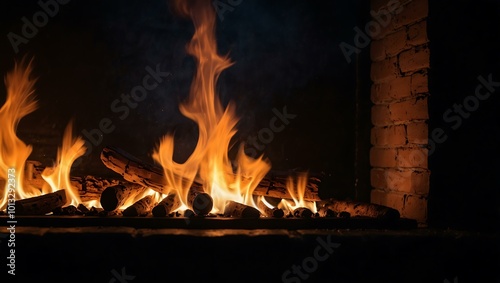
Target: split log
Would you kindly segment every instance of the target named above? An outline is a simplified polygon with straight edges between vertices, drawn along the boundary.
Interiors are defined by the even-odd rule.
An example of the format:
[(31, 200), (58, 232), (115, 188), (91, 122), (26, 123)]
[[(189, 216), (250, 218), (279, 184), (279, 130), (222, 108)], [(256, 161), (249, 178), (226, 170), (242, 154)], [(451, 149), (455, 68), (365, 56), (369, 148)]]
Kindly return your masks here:
[(213, 206), (213, 200), (211, 196), (203, 191), (201, 187), (192, 186), (188, 192), (187, 201), (187, 205), (198, 215), (206, 215), (212, 210)]
[[(99, 200), (102, 193), (107, 187), (120, 184), (126, 185), (127, 182), (119, 181), (121, 180), (101, 178), (90, 176), (84, 176), (82, 177), (70, 177), (70, 182), (72, 186), (78, 189), (78, 193), (82, 202), (85, 202), (93, 200)], [(34, 187), (41, 190), (47, 184), (41, 175), (45, 168), (39, 161), (27, 160), (25, 167), (25, 185)]]
[(293, 215), (294, 217), (299, 218), (310, 218), (313, 216), (313, 212), (309, 209), (305, 207), (299, 207), (295, 209), (294, 208)]
[(65, 190), (63, 189), (55, 192), (35, 197), (15, 201), (16, 213), (18, 215), (44, 215), (51, 212), (57, 208), (59, 208), (66, 204), (67, 199)]
[(254, 208), (234, 201), (228, 201), (226, 204), (224, 212), (224, 216), (227, 217), (249, 218), (260, 218), (260, 211)]
[(164, 217), (181, 206), (181, 202), (179, 197), (177, 194), (173, 193), (171, 194), (170, 194), (166, 197), (153, 208), (152, 211), (153, 216), (158, 217)]
[[(120, 149), (113, 147), (105, 147), (101, 154), (101, 159), (104, 165), (122, 176), (126, 180), (130, 182), (141, 184), (163, 194), (167, 194), (174, 188), (168, 188), (162, 168), (154, 165), (148, 164)], [(286, 173), (278, 172), (272, 172), (262, 180), (253, 192), (253, 195), (278, 198), (293, 199), (286, 187), (288, 176)], [(309, 201), (319, 201), (319, 185), (321, 181), (318, 176), (309, 176), (304, 195), (304, 200)], [(200, 183), (195, 181), (192, 186), (203, 187)], [(188, 184), (190, 182), (186, 179), (184, 183)]]
[(351, 217), (359, 216), (366, 217), (376, 218), (391, 219), (391, 220), (400, 218), (400, 214), (398, 210), (386, 206), (370, 203), (359, 202), (351, 201), (342, 201), (333, 199), (329, 199), (322, 202), (321, 206), (329, 209), (333, 211), (338, 214), (345, 212), (349, 213)]
[(260, 212), (264, 215), (268, 217), (281, 218), (284, 216), (284, 212), (283, 210), (276, 207), (269, 207), (261, 200), (259, 200), (258, 205)]
[(155, 205), (154, 201), (154, 197), (152, 195), (148, 195), (139, 200), (127, 208), (122, 212), (123, 216), (131, 217), (140, 216), (147, 216)]
[(124, 205), (127, 200), (136, 196), (140, 193), (144, 192), (145, 188), (142, 185), (130, 183), (126, 185), (120, 185), (122, 184), (107, 187), (102, 193), (100, 199), (100, 203), (105, 211), (112, 211)]

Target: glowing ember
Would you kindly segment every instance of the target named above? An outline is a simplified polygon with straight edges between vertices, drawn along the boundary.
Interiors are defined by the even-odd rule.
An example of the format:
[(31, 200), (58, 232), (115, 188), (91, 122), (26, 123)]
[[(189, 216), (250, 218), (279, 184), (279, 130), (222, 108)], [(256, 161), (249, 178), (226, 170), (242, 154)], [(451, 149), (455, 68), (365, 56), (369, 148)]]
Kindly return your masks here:
[(192, 83), (188, 100), (180, 105), (180, 110), (182, 114), (197, 123), (199, 129), (198, 142), (193, 152), (184, 163), (178, 163), (173, 160), (174, 140), (174, 134), (167, 134), (161, 141), (153, 156), (156, 161), (162, 165), (169, 186), (181, 196), (182, 203), (187, 204), (187, 194), (191, 184), (195, 180), (202, 184), (205, 192), (211, 195), (214, 202), (212, 213), (223, 212), (227, 200), (231, 200), (257, 208), (251, 196), (259, 182), (271, 168), (270, 162), (262, 157), (255, 159), (247, 156), (243, 150), (243, 146), (240, 147), (234, 165), (227, 154), (231, 146), (231, 140), (236, 132), (235, 128), (239, 119), (236, 117), (234, 104), (230, 103), (224, 108), (216, 92), (217, 79), (222, 71), (232, 65), (227, 56), (220, 56), (217, 52), (215, 33), (215, 13), (210, 1), (198, 1), (189, 6), (187, 1), (175, 1), (177, 10), (185, 15), (189, 15), (193, 21), (195, 28), (195, 33), (187, 47), (187, 52), (197, 60), (197, 70)]
[(23, 117), (36, 110), (37, 104), (34, 98), (34, 85), (36, 80), (30, 77), (32, 69), (31, 62), (26, 65), (24, 61), (19, 64), (16, 63), (13, 70), (6, 75), (5, 82), (7, 93), (6, 101), (0, 110), (0, 186), (2, 190), (0, 204), (0, 209), (4, 209), (7, 201), (7, 186), (6, 182), (8, 169), (15, 168), (15, 180), (17, 185), (16, 192), (16, 198), (24, 198), (38, 195), (42, 192), (34, 188), (30, 188), (23, 186), (24, 174), (24, 165), (32, 150), (31, 146), (26, 144), (17, 137), (16, 133), (18, 124)]

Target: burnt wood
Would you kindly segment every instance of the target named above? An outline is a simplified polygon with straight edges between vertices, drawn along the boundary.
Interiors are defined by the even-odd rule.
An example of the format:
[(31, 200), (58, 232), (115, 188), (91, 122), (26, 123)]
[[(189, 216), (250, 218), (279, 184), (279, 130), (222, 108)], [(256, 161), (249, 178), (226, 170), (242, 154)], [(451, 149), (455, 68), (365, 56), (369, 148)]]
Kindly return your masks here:
[(67, 200), (66, 193), (64, 189), (55, 192), (35, 197), (15, 201), (16, 215), (43, 215), (51, 212), (65, 205)]

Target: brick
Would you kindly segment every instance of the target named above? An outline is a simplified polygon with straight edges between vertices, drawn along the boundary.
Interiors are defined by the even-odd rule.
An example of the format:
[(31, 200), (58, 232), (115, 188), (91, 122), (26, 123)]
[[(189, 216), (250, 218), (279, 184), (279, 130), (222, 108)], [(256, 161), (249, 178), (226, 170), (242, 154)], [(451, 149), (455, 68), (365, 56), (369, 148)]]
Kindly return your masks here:
[(428, 16), (428, 0), (414, 0), (405, 5), (400, 13), (394, 16), (393, 23), (395, 28), (400, 28), (398, 27), (404, 26), (420, 21)]
[(424, 94), (422, 93), (427, 93), (429, 92), (428, 85), (428, 74), (426, 73), (413, 73), (411, 77), (411, 92), (413, 95)]
[(370, 172), (370, 180), (371, 186), (375, 188), (379, 188), (383, 189), (387, 188), (387, 184), (385, 178), (385, 172), (389, 169), (376, 168), (372, 168)]
[(377, 204), (387, 206), (396, 209), (400, 212), (401, 217), (405, 218), (414, 219), (421, 223), (426, 223), (427, 219), (427, 198), (424, 196), (418, 196), (414, 195), (395, 192), (388, 192), (383, 190), (377, 189), (371, 190), (371, 202)]
[(412, 96), (411, 89), (411, 77), (407, 76), (408, 77), (398, 77), (393, 80), (378, 84), (372, 85), (371, 95), (372, 102), (377, 103), (385, 103), (397, 100), (408, 97)]
[(397, 148), (396, 163), (398, 167), (407, 168), (419, 168), (428, 169), (428, 149), (421, 147), (404, 147), (402, 148)]
[(371, 130), (371, 144), (378, 146), (401, 146), (407, 143), (405, 125), (393, 125), (395, 126), (379, 127), (373, 127)]
[(402, 73), (411, 72), (424, 69), (429, 68), (430, 62), (430, 52), (428, 46), (419, 46), (402, 52), (399, 56), (399, 68)]
[(384, 45), (382, 40), (373, 40), (371, 43), (370, 50), (370, 54), (371, 60), (375, 62), (384, 60), (386, 58), (386, 54)]
[(390, 118), (391, 121), (396, 123), (401, 122), (406, 122), (414, 120), (425, 120), (429, 118), (427, 99), (427, 97), (419, 97), (417, 98), (389, 104)]
[(370, 165), (374, 167), (393, 167), (397, 166), (396, 155), (397, 157), (397, 150), (393, 148), (382, 148), (372, 147), (370, 150)]
[(398, 61), (396, 57), (392, 57), (378, 62), (373, 62), (371, 68), (371, 77), (372, 81), (376, 83), (390, 80), (395, 78), (399, 76), (399, 70)]
[(408, 143), (413, 144), (417, 144), (424, 145), (428, 144), (428, 139), (429, 135), (428, 130), (428, 124), (425, 122), (417, 122), (415, 123), (410, 123), (406, 125)]
[(408, 41), (407, 43), (412, 46), (416, 46), (425, 44), (429, 42), (427, 35), (427, 22), (428, 21), (424, 20), (423, 21), (413, 24), (408, 27)]
[(419, 195), (427, 195), (429, 191), (429, 176), (430, 174), (428, 170), (402, 169), (396, 169), (392, 168), (384, 169), (377, 168), (371, 170), (371, 183), (374, 188), (378, 188), (390, 191), (394, 191)]
[(392, 124), (391, 117), (390, 119), (390, 114), (388, 105), (373, 105), (371, 111), (371, 117), (372, 123), (376, 126), (383, 126)]
[(393, 19), (397, 16), (396, 15), (402, 12), (404, 8), (402, 4), (402, 0), (372, 0), (371, 4), (372, 10), (369, 12), (372, 16), (372, 21), (379, 24), (381, 28), (380, 32), (372, 35), (372, 39), (381, 39), (392, 33), (398, 29), (395, 28)]
[(391, 57), (396, 55), (402, 52), (403, 50), (408, 49), (409, 45), (407, 43), (407, 36), (406, 29), (404, 28), (396, 32), (386, 36), (383, 40), (384, 48), (386, 53), (388, 57)]

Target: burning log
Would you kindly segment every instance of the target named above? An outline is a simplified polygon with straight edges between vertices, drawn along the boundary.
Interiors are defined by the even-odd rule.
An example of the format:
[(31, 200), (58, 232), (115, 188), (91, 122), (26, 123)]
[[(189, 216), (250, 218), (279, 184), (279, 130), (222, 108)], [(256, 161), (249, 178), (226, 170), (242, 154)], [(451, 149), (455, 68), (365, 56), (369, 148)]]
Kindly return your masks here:
[[(287, 184), (288, 176), (274, 174), (270, 174), (270, 176), (265, 178), (259, 182), (259, 184), (253, 192), (253, 195), (257, 195), (282, 199), (293, 199), (289, 192), (287, 188)], [(321, 200), (319, 196), (319, 187), (320, 179), (317, 177), (309, 177), (307, 183), (306, 188), (304, 194), (304, 200), (309, 201), (317, 201)]]
[(212, 210), (213, 206), (213, 201), (212, 197), (208, 194), (204, 192), (202, 188), (197, 186), (192, 186), (188, 192), (187, 201), (187, 205), (198, 215), (206, 215)]
[(311, 218), (313, 214), (313, 213), (310, 209), (303, 207), (299, 207), (295, 209), (294, 208), (293, 215), (294, 217), (301, 218)]
[(141, 184), (146, 187), (149, 187), (158, 192), (164, 194), (168, 194), (172, 189), (166, 187), (166, 182), (162, 168), (148, 164), (120, 149), (111, 147), (105, 147), (101, 153), (101, 159), (104, 165), (110, 169), (123, 176), (124, 179), (130, 182)]
[[(111, 179), (99, 178), (91, 176), (85, 176), (83, 177), (71, 177), (70, 183), (73, 187), (77, 188), (80, 198), (84, 202), (94, 200), (99, 200), (101, 194), (107, 187), (124, 183), (124, 182), (117, 180)], [(48, 185), (42, 177), (41, 175), (45, 168), (40, 162), (30, 160), (26, 162), (25, 171), (25, 184), (39, 189), (43, 188), (44, 185)]]
[[(101, 154), (101, 159), (104, 165), (115, 172), (123, 176), (124, 179), (130, 182), (141, 184), (146, 187), (150, 187), (154, 190), (163, 194), (168, 194), (172, 188), (168, 188), (163, 171), (160, 167), (148, 164), (120, 149), (112, 147), (105, 147)], [(281, 174), (272, 174), (262, 180), (253, 192), (253, 195), (289, 199), (293, 199), (286, 187), (287, 180), (288, 176)], [(313, 176), (308, 178), (304, 196), (304, 200), (309, 201), (317, 201), (322, 200), (318, 197), (320, 178)], [(192, 186), (202, 187), (203, 186), (195, 181)], [(187, 179), (185, 182), (190, 183)]]
[(136, 196), (140, 193), (146, 189), (141, 185), (131, 183), (126, 185), (116, 185), (107, 187), (101, 194), (100, 201), (101, 205), (105, 211), (112, 211), (116, 209), (125, 204), (126, 201), (131, 198)]
[(224, 216), (227, 217), (251, 218), (260, 218), (260, 211), (254, 208), (234, 201), (228, 201), (226, 204), (224, 212)]
[(138, 216), (147, 216), (155, 205), (154, 201), (154, 197), (152, 195), (148, 195), (139, 200), (127, 208), (122, 212), (123, 216), (133, 217)]
[(334, 211), (326, 207), (320, 207), (318, 210), (318, 216), (321, 217), (335, 217), (338, 215)]
[(66, 204), (66, 193), (64, 189), (55, 192), (35, 197), (19, 200), (17, 200), (15, 204), (16, 208), (16, 215), (43, 215), (51, 212), (57, 208), (59, 208)]
[(349, 201), (342, 201), (333, 199), (329, 199), (322, 202), (321, 206), (331, 210), (336, 213), (340, 215), (340, 213), (345, 212), (349, 213), (351, 217), (359, 216), (375, 218), (380, 218), (393, 220), (394, 219), (399, 219), (400, 215), (398, 210), (388, 207), (376, 204), (359, 202)]
[(180, 199), (177, 194), (171, 193), (173, 194), (170, 194), (166, 197), (152, 209), (152, 212), (153, 216), (158, 217), (162, 217), (166, 216), (171, 212), (181, 206), (181, 202)]
[(258, 203), (258, 206), (260, 210), (262, 213), (263, 214), (268, 217), (281, 218), (284, 216), (284, 212), (283, 210), (276, 207), (271, 208), (266, 205), (261, 199)]

